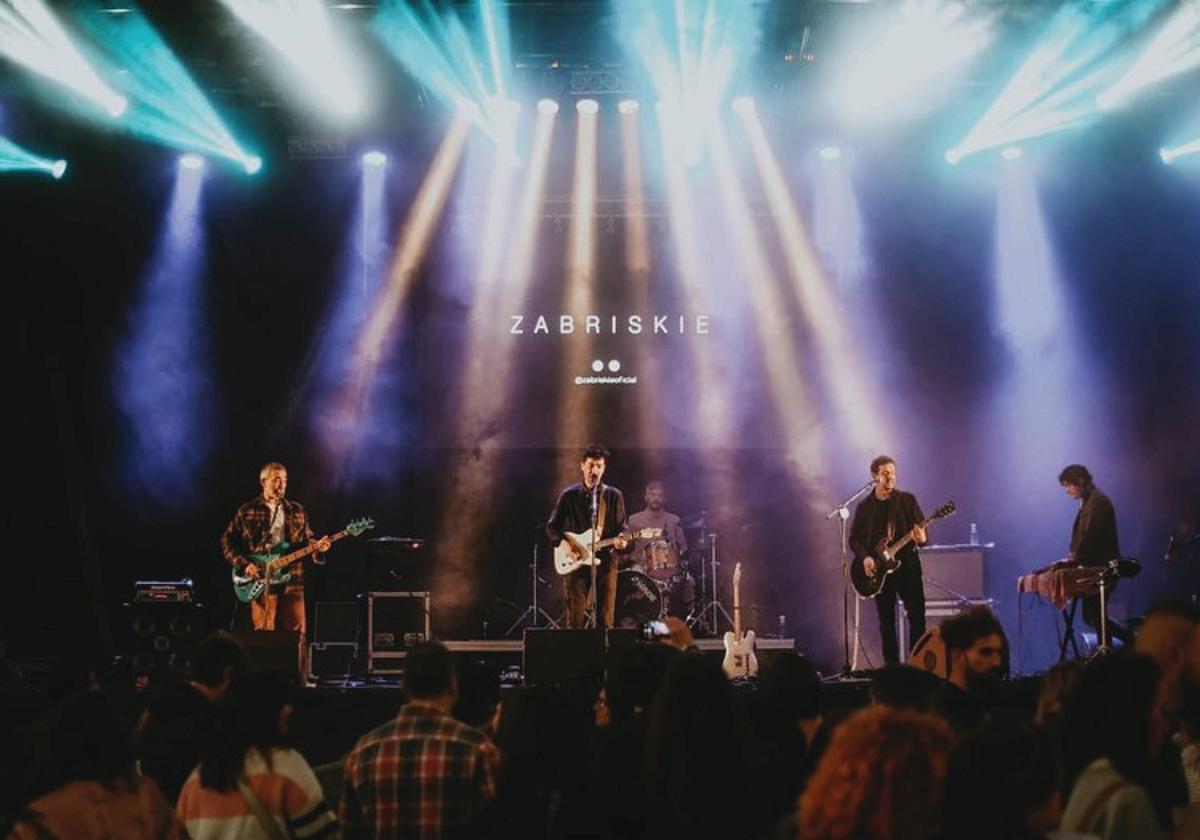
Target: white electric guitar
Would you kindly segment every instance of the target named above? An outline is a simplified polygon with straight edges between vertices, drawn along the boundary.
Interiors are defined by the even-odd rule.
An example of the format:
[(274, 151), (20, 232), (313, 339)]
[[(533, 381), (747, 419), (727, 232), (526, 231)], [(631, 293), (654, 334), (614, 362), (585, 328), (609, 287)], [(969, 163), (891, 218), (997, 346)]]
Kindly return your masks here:
[(734, 603), (733, 609), (734, 629), (724, 634), (725, 654), (722, 667), (729, 678), (756, 676), (758, 670), (758, 664), (754, 650), (755, 634), (752, 630), (742, 633), (740, 615), (740, 561), (735, 566), (733, 577)]
[[(581, 567), (600, 564), (592, 552), (592, 530), (590, 529), (582, 533), (564, 532), (564, 538), (555, 549), (554, 563), (557, 574), (566, 575)], [(664, 531), (660, 528), (644, 528), (625, 535), (630, 542), (637, 539), (649, 540), (659, 538)], [(620, 536), (598, 541), (595, 546), (596, 554), (616, 543)], [(580, 553), (577, 559), (571, 552), (571, 545)]]

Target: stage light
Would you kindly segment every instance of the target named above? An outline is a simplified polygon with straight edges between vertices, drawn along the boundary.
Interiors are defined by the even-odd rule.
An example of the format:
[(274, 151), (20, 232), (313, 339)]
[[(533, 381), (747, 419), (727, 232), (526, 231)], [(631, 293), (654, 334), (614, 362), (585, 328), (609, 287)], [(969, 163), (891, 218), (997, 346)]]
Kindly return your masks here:
[(245, 166), (246, 155), (212, 105), (167, 44), (144, 16), (136, 8), (120, 15), (82, 14), (79, 19), (93, 41), (102, 46), (111, 66), (124, 68), (120, 75), (123, 95), (111, 102), (111, 112), (126, 106), (120, 125), (131, 134), (182, 151), (196, 153), (213, 160), (219, 157)]
[(1084, 125), (1098, 114), (1097, 94), (1113, 75), (1114, 54), (1120, 55), (1119, 48), (1130, 33), (1140, 28), (1165, 6), (1170, 0), (1143, 0), (1137, 3), (1063, 4), (1040, 33), (1031, 50), (983, 115), (956, 145), (963, 156)]
[(192, 153), (183, 154), (179, 159), (179, 166), (184, 169), (197, 170), (204, 168), (204, 159), (199, 155)]
[[(511, 85), (511, 38), (508, 20), (508, 4), (493, 0), (476, 0), (472, 5), (477, 14), (471, 17), (461, 16), (456, 9), (445, 4), (411, 3), (400, 0), (383, 0), (373, 19), (372, 30), (392, 58), (403, 67), (435, 97), (448, 104), (456, 105), (464, 100), (482, 103), (491, 97), (507, 98)], [(493, 140), (499, 140), (498, 125), (488, 114), (472, 116), (473, 122)]]
[(846, 52), (828, 90), (828, 104), (845, 120), (862, 124), (915, 118), (928, 111), (950, 92), (956, 75), (979, 55), (992, 40), (991, 19), (983, 14), (966, 20), (962, 4), (947, 4), (938, 0), (903, 3), (876, 26), (861, 32), (858, 39)]
[(842, 156), (842, 152), (839, 146), (826, 145), (822, 147), (818, 153), (820, 159), (829, 162), (835, 162), (840, 160)]
[(599, 105), (597, 101), (593, 99), (581, 99), (576, 104), (576, 109), (579, 114), (596, 114), (599, 110)]
[(947, 151), (944, 156), (947, 163), (951, 165), (957, 165), (961, 160), (964, 155), (963, 149), (956, 147)]
[(1200, 65), (1200, 3), (1190, 2), (1179, 5), (1132, 65), (1116, 82), (1101, 93), (1096, 100), (1099, 107), (1105, 110), (1116, 108), (1147, 87), (1166, 78), (1188, 71)]
[(384, 152), (377, 150), (372, 150), (362, 154), (362, 163), (367, 166), (380, 167), (386, 165), (388, 158)]
[(252, 175), (256, 174), (262, 169), (263, 161), (261, 157), (254, 155), (245, 158), (243, 162), (243, 166), (246, 173)]
[(755, 104), (753, 98), (746, 96), (739, 96), (733, 100), (731, 108), (736, 114), (743, 115), (750, 114), (755, 108)]
[(542, 98), (537, 105), (537, 110), (539, 114), (550, 115), (557, 114), (559, 110), (559, 105), (557, 101), (547, 98)]
[(220, 0), (238, 19), (278, 52), (286, 63), (286, 71), (279, 74), (282, 81), (294, 84), (298, 91), (324, 114), (342, 120), (350, 120), (360, 116), (366, 107), (365, 81), (354, 52), (335, 32), (325, 6), (318, 0)]
[(1164, 147), (1160, 149), (1160, 156), (1164, 164), (1170, 165), (1176, 160), (1182, 157), (1193, 155), (1200, 154), (1200, 138), (1198, 138), (1183, 144), (1171, 147)]
[(619, 102), (617, 109), (620, 114), (627, 115), (636, 114), (639, 110), (639, 103), (635, 100), (627, 100), (629, 99)]
[(48, 174), (57, 179), (61, 178), (67, 167), (66, 160), (57, 160), (41, 156), (27, 150), (0, 135), (0, 173), (9, 172), (40, 172)]
[(1016, 161), (1022, 156), (1023, 152), (1020, 146), (1007, 146), (1002, 150), (1001, 155), (1002, 158), (1007, 161)]
[(106, 84), (77, 47), (66, 30), (43, 0), (21, 0), (0, 5), (0, 53), (19, 65), (73, 91), (115, 118), (121, 116), (128, 106), (128, 101)]

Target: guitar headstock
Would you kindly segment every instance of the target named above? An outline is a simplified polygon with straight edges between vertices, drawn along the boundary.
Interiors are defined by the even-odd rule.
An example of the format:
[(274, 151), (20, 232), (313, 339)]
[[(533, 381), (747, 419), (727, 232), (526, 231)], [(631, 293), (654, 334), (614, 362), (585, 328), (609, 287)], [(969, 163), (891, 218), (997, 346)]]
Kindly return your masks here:
[(955, 502), (951, 500), (947, 500), (938, 507), (933, 513), (930, 519), (940, 519), (952, 515), (958, 510)]
[(375, 523), (372, 518), (367, 517), (352, 521), (346, 526), (346, 530), (349, 535), (355, 537), (375, 527)]
[(734, 587), (738, 587), (740, 583), (741, 571), (741, 564), (739, 560), (735, 565), (732, 582)]

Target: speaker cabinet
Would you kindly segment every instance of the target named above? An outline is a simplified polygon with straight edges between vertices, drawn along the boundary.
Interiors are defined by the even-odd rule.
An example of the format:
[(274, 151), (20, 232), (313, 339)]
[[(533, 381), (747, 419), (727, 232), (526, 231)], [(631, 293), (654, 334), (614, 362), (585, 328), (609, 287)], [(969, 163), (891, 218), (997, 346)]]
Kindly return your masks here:
[(206, 634), (205, 611), (201, 604), (186, 602), (134, 602), (125, 605), (127, 616), (129, 661), (134, 676), (155, 683), (190, 677), (193, 671), (192, 655), (195, 645)]
[(429, 572), (426, 540), (400, 537), (377, 537), (367, 541), (367, 575), (368, 591), (374, 592), (417, 591), (428, 591)]
[(359, 618), (361, 609), (360, 604), (354, 601), (321, 601), (316, 604), (313, 641), (320, 643), (337, 643), (352, 644), (358, 642), (359, 634)]
[(554, 684), (593, 680), (600, 681), (603, 676), (605, 649), (605, 631), (600, 629), (568, 629), (562, 630), (535, 628), (529, 628), (524, 631), (524, 655), (523, 668), (526, 684)]

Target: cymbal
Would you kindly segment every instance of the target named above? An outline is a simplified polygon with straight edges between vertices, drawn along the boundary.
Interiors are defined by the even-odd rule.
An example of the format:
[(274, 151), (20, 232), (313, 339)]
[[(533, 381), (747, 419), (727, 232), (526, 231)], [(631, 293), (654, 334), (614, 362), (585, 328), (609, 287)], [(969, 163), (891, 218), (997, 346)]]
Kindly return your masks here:
[(1113, 559), (1109, 563), (1109, 568), (1115, 572), (1118, 578), (1132, 578), (1137, 576), (1140, 572), (1142, 567), (1139, 561), (1135, 558), (1126, 556)]

